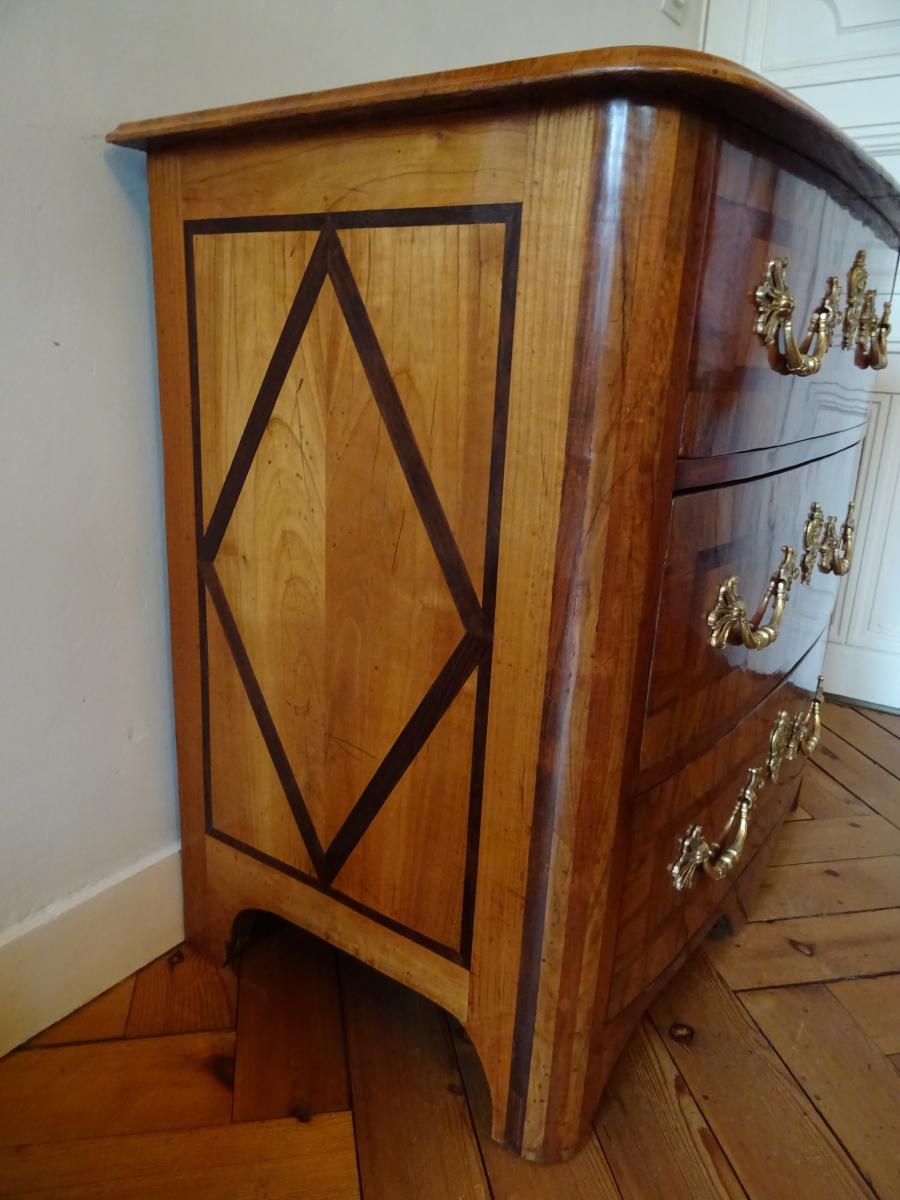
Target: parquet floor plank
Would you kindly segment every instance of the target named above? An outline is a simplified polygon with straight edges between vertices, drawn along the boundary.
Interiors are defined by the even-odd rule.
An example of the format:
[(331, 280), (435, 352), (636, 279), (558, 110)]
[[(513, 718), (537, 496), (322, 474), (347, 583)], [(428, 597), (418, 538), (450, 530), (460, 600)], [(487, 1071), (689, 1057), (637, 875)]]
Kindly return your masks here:
[(900, 713), (891, 713), (858, 706), (854, 706), (862, 715), (896, 737), (900, 739)]
[(785, 818), (785, 822), (798, 821), (805, 821), (811, 819), (811, 814), (807, 811), (798, 805), (798, 806), (789, 812)]
[(871, 1193), (830, 1130), (746, 1011), (712, 966), (707, 954), (702, 950), (689, 961), (651, 1008), (652, 1020), (748, 1195), (755, 1200), (794, 1200), (806, 1196), (822, 1200), (871, 1200)]
[(344, 1034), (335, 951), (323, 942), (285, 923), (244, 953), (241, 964), (233, 1120), (245, 1121), (294, 1115), (306, 1119), (312, 1114), (344, 1110), (350, 1107), (344, 1043)]
[(295, 1200), (359, 1200), (352, 1120), (350, 1112), (316, 1117), (308, 1123), (284, 1120), (199, 1128), (170, 1132), (86, 1139), (70, 1143), (47, 1143), (0, 1149), (0, 1197), (28, 1196), (35, 1200), (239, 1200)]
[(131, 975), (77, 1010), (27, 1042), (28, 1047), (46, 1046), (120, 1038), (124, 1035), (134, 989), (135, 976)]
[(126, 1033), (129, 1038), (209, 1031), (234, 1028), (237, 988), (237, 979), (232, 967), (213, 964), (185, 943), (150, 963), (137, 973)]
[(830, 991), (849, 1012), (857, 1024), (882, 1052), (889, 1055), (900, 1054), (900, 973), (868, 979), (854, 979), (828, 985)]
[(823, 729), (821, 743), (812, 761), (863, 801), (873, 810), (900, 828), (900, 780), (881, 767), (827, 727)]
[(0, 1062), (0, 1144), (7, 1145), (176, 1129), (227, 1123), (231, 1120), (234, 1035), (231, 1031), (72, 1045), (16, 1051)]
[(762, 921), (860, 911), (867, 911), (900, 906), (900, 855), (880, 858), (842, 859), (820, 862), (768, 867), (762, 878), (759, 891), (751, 910), (751, 920)]
[(756, 1022), (876, 1192), (887, 1200), (900, 1194), (900, 1139), (897, 1120), (900, 1115), (900, 1077), (878, 1048), (865, 1035), (839, 1000), (823, 985), (817, 984), (744, 993), (742, 1000)]
[(600, 1106), (595, 1123), (596, 1133), (625, 1200), (642, 1200), (656, 1196), (683, 1196), (703, 1200), (742, 1200), (745, 1195), (727, 1159), (654, 1026), (646, 1017), (620, 1058)]
[(358, 962), (345, 957), (340, 960), (348, 1055), (362, 1192), (366, 1200), (490, 1200), (490, 1192), (444, 1014), (434, 1004)]
[(867, 976), (900, 971), (900, 907), (875, 911), (796, 918), (781, 921), (751, 923), (733, 938), (711, 943), (709, 952), (718, 970), (732, 990), (778, 986), (810, 982), (826, 982), (857, 976)]
[(770, 866), (826, 862), (836, 859), (857, 859), (900, 854), (900, 829), (876, 814), (846, 818), (825, 818), (785, 825), (780, 832), (770, 860)]
[(867, 716), (853, 708), (840, 705), (826, 705), (823, 712), (823, 721), (826, 727), (841, 737), (861, 753), (868, 757), (895, 777), (900, 778), (900, 739)]
[(800, 790), (800, 799), (804, 810), (811, 818), (818, 819), (837, 817), (852, 817), (872, 815), (873, 811), (867, 804), (836, 779), (829, 775), (814, 760), (806, 764)]

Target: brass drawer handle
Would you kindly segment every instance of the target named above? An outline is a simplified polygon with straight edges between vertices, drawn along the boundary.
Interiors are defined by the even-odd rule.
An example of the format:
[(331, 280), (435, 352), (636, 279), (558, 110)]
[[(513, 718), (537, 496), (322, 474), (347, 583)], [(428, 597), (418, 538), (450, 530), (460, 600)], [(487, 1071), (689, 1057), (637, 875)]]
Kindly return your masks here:
[(865, 250), (859, 250), (848, 275), (848, 304), (843, 323), (842, 347), (848, 349), (855, 348), (857, 365), (862, 368), (883, 369), (887, 366), (888, 358), (887, 340), (891, 330), (890, 318), (891, 301), (884, 302), (882, 317), (878, 318), (875, 307), (876, 290), (867, 289), (868, 276)]
[[(741, 858), (748, 834), (751, 814), (759, 791), (765, 782), (763, 768), (751, 767), (745, 784), (718, 841), (708, 842), (700, 825), (691, 825), (680, 841), (678, 858), (666, 868), (675, 889), (680, 892), (693, 888), (695, 876), (699, 868), (712, 878), (720, 880), (728, 874)], [(722, 845), (734, 831), (730, 846)]]
[(891, 330), (891, 302), (885, 300), (880, 318), (876, 310), (876, 289), (867, 289), (868, 275), (865, 250), (859, 250), (847, 278), (847, 310), (842, 314), (839, 309), (841, 290), (837, 277), (830, 275), (823, 303), (813, 313), (806, 336), (799, 345), (795, 339), (792, 322), (795, 300), (786, 280), (788, 259), (784, 257), (770, 260), (763, 280), (754, 292), (757, 315), (755, 331), (767, 347), (777, 346), (781, 331), (783, 341), (782, 365), (784, 372), (807, 377), (818, 372), (830, 347), (836, 324), (842, 323), (842, 349), (854, 349), (856, 364), (861, 368), (884, 369), (888, 362), (888, 340)]
[(841, 316), (838, 307), (841, 289), (836, 276), (829, 276), (826, 293), (821, 305), (814, 312), (809, 323), (807, 336), (799, 345), (794, 336), (792, 322), (795, 300), (786, 282), (787, 258), (778, 258), (769, 261), (764, 279), (754, 292), (757, 314), (755, 330), (767, 347), (777, 345), (780, 330), (783, 338), (783, 365), (787, 373), (808, 377), (818, 372), (831, 344), (834, 328)]
[(845, 576), (852, 566), (855, 528), (855, 504), (852, 500), (848, 506), (847, 514), (839, 536), (836, 527), (837, 517), (831, 516), (826, 519), (821, 507), (816, 501), (811, 507), (804, 529), (803, 541), (804, 551), (801, 557), (800, 568), (801, 582), (809, 583), (817, 564), (819, 572)]
[(836, 529), (836, 517), (830, 516), (826, 523), (820, 550), (819, 570), (825, 573), (832, 573), (839, 576), (845, 576), (849, 571), (852, 564), (855, 527), (854, 515), (855, 505), (851, 500), (839, 538)]
[(888, 363), (888, 339), (891, 329), (890, 317), (891, 311), (891, 301), (886, 301), (883, 306), (882, 317), (879, 319), (875, 310), (875, 290), (866, 292), (859, 322), (859, 328), (857, 336), (857, 364), (862, 368), (868, 367), (878, 371), (884, 369)]
[(681, 892), (692, 888), (699, 869), (715, 880), (721, 880), (735, 867), (744, 852), (754, 805), (759, 793), (767, 783), (778, 781), (783, 763), (794, 759), (799, 752), (809, 756), (817, 749), (820, 737), (823, 678), (820, 674), (815, 692), (806, 711), (795, 714), (793, 719), (785, 709), (778, 712), (770, 734), (768, 754), (764, 765), (749, 768), (746, 782), (718, 840), (711, 842), (706, 838), (700, 825), (691, 825), (678, 843), (678, 856), (666, 869), (675, 890)]
[[(761, 650), (772, 644), (777, 639), (792, 584), (801, 572), (795, 561), (796, 552), (792, 547), (783, 546), (783, 561), (771, 577), (763, 600), (752, 617), (748, 617), (746, 604), (738, 593), (739, 576), (731, 576), (719, 589), (716, 603), (706, 618), (710, 631), (709, 643), (714, 648), (722, 649), (729, 645), (742, 645), (752, 650)], [(772, 611), (767, 624), (762, 624), (771, 603)]]
[(825, 518), (823, 509), (818, 502), (813, 502), (803, 530), (803, 552), (800, 559), (800, 574), (801, 582), (805, 584), (810, 583), (819, 559), (825, 530)]
[(786, 757), (793, 758), (798, 751), (810, 757), (818, 747), (821, 736), (821, 710), (824, 702), (823, 685), (823, 676), (819, 675), (815, 692), (805, 713), (796, 714), (793, 721), (790, 741)]

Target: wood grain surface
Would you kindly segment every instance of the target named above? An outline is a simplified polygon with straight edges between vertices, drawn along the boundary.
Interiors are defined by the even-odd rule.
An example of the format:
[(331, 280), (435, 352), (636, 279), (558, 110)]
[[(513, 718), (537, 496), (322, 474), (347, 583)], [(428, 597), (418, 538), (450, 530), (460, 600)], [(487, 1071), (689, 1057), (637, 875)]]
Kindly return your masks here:
[[(710, 1116), (713, 1131), (748, 1193), (772, 1200), (786, 1200), (810, 1192), (833, 1200), (868, 1197), (870, 1191), (843, 1153), (841, 1145), (743, 1007), (740, 1000), (730, 992), (703, 955), (697, 955), (652, 1008), (652, 1019), (692, 1094), (701, 1096), (702, 1111)], [(747, 1103), (749, 1095), (760, 1099)]]
[(126, 1037), (147, 1037), (163, 1034), (190, 1033), (232, 1028), (235, 1021), (237, 998), (237, 977), (231, 966), (223, 966), (210, 962), (189, 945), (160, 957), (143, 969), (135, 983), (127, 1018), (125, 1033)]
[(206, 885), (204, 796), (208, 771), (204, 742), (201, 656), (198, 634), (203, 613), (196, 567), (198, 540), (196, 513), (199, 491), (194, 452), (196, 430), (192, 403), (187, 311), (187, 283), (183, 239), (181, 160), (176, 155), (158, 154), (148, 164), (161, 427), (163, 444), (168, 585), (175, 722), (181, 733), (176, 739), (185, 928), (210, 957), (222, 958), (225, 944), (211, 927)]
[(523, 205), (522, 243), (506, 456), (512, 468), (505, 479), (488, 732), (468, 1029), (487, 1075), (493, 1107), (492, 1132), (502, 1138), (506, 1121), (523, 929), (530, 827), (532, 820), (552, 598), (551, 586), (558, 535), (568, 401), (579, 334), (579, 294), (565, 282), (582, 276), (592, 201), (591, 172), (599, 134), (597, 115), (590, 108), (539, 108), (529, 129), (528, 159), (530, 178)]
[(359, 1200), (352, 1121), (350, 1113), (321, 1116), (304, 1125), (294, 1120), (262, 1122), (233, 1127), (206, 1127), (161, 1133), (141, 1133), (129, 1136), (88, 1138), (70, 1144), (46, 1143), (0, 1149), (0, 1168), (5, 1196), (29, 1195), (37, 1200), (146, 1200), (159, 1200), (163, 1197), (189, 1196), (197, 1200), (221, 1200), (226, 1196), (252, 1196), (261, 1200), (280, 1200), (295, 1191), (298, 1179), (302, 1179), (304, 1200)]
[(130, 976), (30, 1040), (27, 1045), (32, 1047), (102, 1040), (124, 1036), (129, 1015), (135, 983), (134, 976)]
[(371, 1200), (391, 1200), (402, 1194), (433, 1200), (455, 1195), (489, 1200), (490, 1193), (464, 1092), (460, 1086), (449, 1031), (440, 1013), (429, 1002), (409, 992), (400, 992), (395, 985), (358, 963), (345, 960), (343, 978), (352, 1092), (357, 1109), (356, 1132), (362, 1189)]
[[(122, 1134), (226, 1123), (231, 1119), (233, 1069), (235, 1036), (233, 1030), (122, 1041), (91, 1042), (18, 1052), (0, 1061), (0, 1144), (8, 1146), (52, 1140), (62, 1141), (111, 1134)], [(135, 1073), (142, 1079), (142, 1088), (134, 1089), (130, 1082)]]
[(716, 1138), (691, 1095), (675, 1063), (648, 1017), (643, 1019), (622, 1055), (594, 1123), (598, 1136), (626, 1200), (642, 1200), (646, 1197), (673, 1194), (736, 1200), (745, 1194)]
[[(194, 238), (193, 262), (204, 536), (231, 616), (258, 690), (254, 716), (235, 678), (228, 648), (213, 619), (208, 622), (212, 822), (231, 837), (312, 876), (337, 855), (335, 890), (449, 948), (461, 946), (475, 724), (476, 677), (465, 679), (427, 740), (391, 784), (379, 784), (379, 771), (472, 620), (480, 631), (487, 570), (495, 578), (496, 534), (488, 538), (489, 482), (505, 426), (505, 414), (494, 412), (507, 225), (452, 210), (432, 224), (397, 224), (341, 230), (338, 284), (359, 296), (374, 343), (409, 428), (411, 462), (381, 395), (373, 395), (362, 331), (350, 329), (346, 304), (328, 278), (318, 280), (295, 352), (284, 341), (290, 312), (308, 281), (320, 232), (226, 232), (208, 221)], [(339, 853), (335, 844), (361, 798), (377, 787), (384, 811)], [(284, 760), (277, 774), (260, 744), (259, 708), (271, 741), (281, 744)], [(290, 826), (298, 805), (310, 826), (301, 840)], [(264, 310), (252, 299), (260, 292), (268, 297)], [(286, 345), (278, 378), (271, 372)]]
[(282, 926), (248, 947), (242, 959), (236, 1036), (239, 1049), (236, 1056), (233, 1116), (234, 1121), (253, 1121), (291, 1116), (300, 1121), (308, 1120), (312, 1114), (346, 1110), (350, 1105), (336, 956), (334, 950), (311, 935), (290, 926)]
[[(631, 747), (627, 736), (639, 698), (646, 626), (665, 533), (661, 519), (643, 521), (641, 500), (650, 489), (671, 490), (674, 430), (668, 389), (679, 390), (679, 368), (668, 356), (658, 353), (653, 376), (640, 376), (634, 364), (647, 361), (651, 345), (674, 347), (681, 313), (673, 309), (646, 322), (638, 299), (653, 280), (678, 294), (682, 288), (685, 245), (697, 216), (693, 177), (704, 142), (699, 124), (671, 109), (642, 108), (621, 102), (604, 110), (607, 138), (595, 181), (591, 261), (582, 285), (580, 338), (583, 348), (573, 377), (548, 654), (548, 670), (529, 870), (528, 949), (521, 967), (507, 1139), (530, 1156), (554, 1158), (585, 1138), (596, 1099), (587, 1083), (589, 1034), (602, 964), (599, 914), (613, 920), (605, 899), (615, 880), (614, 851), (619, 828), (610, 801), (621, 789)], [(612, 314), (622, 313), (630, 334), (623, 340)], [(613, 190), (602, 186), (606, 177), (618, 180)], [(615, 244), (617, 255), (600, 249)]]
[(900, 1141), (896, 1136), (896, 1120), (889, 1115), (900, 1111), (900, 1074), (877, 1047), (861, 1031), (845, 1008), (823, 984), (810, 985), (749, 992), (744, 999), (746, 1008), (804, 1089), (815, 1096), (817, 1107), (832, 1128), (840, 1128), (843, 1145), (877, 1193), (888, 1197), (900, 1181)]

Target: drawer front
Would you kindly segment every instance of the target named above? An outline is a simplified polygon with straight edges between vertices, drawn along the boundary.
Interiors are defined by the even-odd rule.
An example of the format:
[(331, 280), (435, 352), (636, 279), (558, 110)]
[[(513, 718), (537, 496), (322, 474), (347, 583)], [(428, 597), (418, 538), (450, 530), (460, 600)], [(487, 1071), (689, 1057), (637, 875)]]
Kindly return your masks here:
[[(731, 728), (768, 693), (775, 681), (787, 674), (828, 626), (840, 578), (815, 568), (807, 583), (800, 577), (792, 583), (777, 638), (765, 648), (751, 649), (743, 644), (712, 645), (709, 616), (716, 607), (720, 589), (732, 576), (751, 616), (765, 596), (772, 576), (783, 560), (783, 546), (795, 548), (798, 564), (801, 559), (806, 518), (814, 501), (841, 527), (854, 491), (859, 445), (838, 454), (764, 478), (677, 496), (673, 502), (643, 738), (639, 791), (671, 774)], [(773, 621), (771, 602), (762, 623)]]
[(796, 340), (804, 337), (814, 310), (823, 303), (830, 275), (837, 277), (841, 290), (838, 308), (847, 311), (849, 274), (858, 250), (866, 251), (867, 288), (877, 289), (877, 314), (890, 293), (896, 254), (873, 231), (853, 218), (790, 158), (773, 161), (771, 146), (764, 157), (755, 153), (752, 139), (735, 136), (720, 147), (706, 240), (698, 267), (701, 272), (680, 451), (687, 458), (714, 456), (774, 446), (855, 427), (865, 420), (867, 397), (879, 372), (859, 366), (853, 337), (849, 348), (843, 348), (843, 326), (840, 321), (818, 373), (805, 377), (786, 371), (783, 332), (778, 335), (778, 347), (767, 348), (755, 330), (758, 313), (754, 292), (765, 280), (768, 261), (787, 257), (786, 282), (795, 301), (792, 323)]
[[(758, 848), (792, 804), (815, 725), (810, 708), (825, 650), (824, 635), (785, 681), (735, 729), (681, 772), (631, 801), (625, 850), (626, 860), (610, 1004), (610, 1017), (625, 1007), (671, 963), (691, 936), (716, 912), (721, 901)], [(687, 854), (681, 861), (680, 890), (676, 888), (672, 867), (678, 862), (682, 843), (693, 827), (700, 827), (694, 849), (702, 837), (728, 851), (740, 834), (740, 814), (734, 812), (753, 781), (757, 786), (747, 820), (746, 842), (738, 859), (721, 879), (699, 867), (691, 874)], [(709, 863), (713, 871), (726, 867), (729, 860), (720, 858)], [(752, 781), (751, 767), (759, 771)]]

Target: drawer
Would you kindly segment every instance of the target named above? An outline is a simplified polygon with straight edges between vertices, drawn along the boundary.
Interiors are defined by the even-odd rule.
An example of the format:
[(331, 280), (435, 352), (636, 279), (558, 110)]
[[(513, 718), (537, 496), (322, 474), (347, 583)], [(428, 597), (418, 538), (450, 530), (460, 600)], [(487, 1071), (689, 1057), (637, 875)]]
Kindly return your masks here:
[(715, 196), (699, 265), (700, 277), (679, 454), (687, 458), (714, 456), (780, 445), (857, 426), (865, 420), (867, 397), (878, 372), (858, 366), (854, 347), (842, 349), (843, 328), (840, 322), (818, 373), (806, 377), (785, 372), (783, 353), (767, 348), (756, 333), (757, 308), (754, 293), (765, 278), (769, 260), (787, 257), (785, 279), (795, 301), (792, 326), (797, 340), (805, 336), (811, 316), (826, 295), (828, 276), (836, 276), (842, 289), (838, 308), (847, 310), (849, 273), (858, 251), (865, 250), (869, 289), (877, 289), (877, 313), (891, 289), (896, 254), (826, 194), (808, 169), (788, 158), (757, 157), (752, 138), (737, 135), (721, 143), (714, 186)]
[[(807, 739), (814, 735), (815, 720), (810, 711), (825, 648), (824, 635), (783, 683), (721, 741), (672, 778), (631, 800), (625, 844), (625, 863), (609, 1013), (612, 1017), (643, 991), (668, 966), (695, 932), (716, 912), (723, 897), (795, 799), (806, 751), (813, 749)], [(683, 872), (681, 890), (676, 889), (671, 867), (678, 861), (681, 841), (693, 826), (699, 826), (705, 838), (728, 847), (737, 835), (740, 820), (737, 816), (726, 836), (722, 836), (751, 778), (751, 767), (759, 770), (743, 851), (731, 870), (719, 880), (700, 868), (692, 875)]]
[[(814, 569), (807, 583), (800, 577), (792, 583), (777, 638), (762, 649), (748, 649), (744, 644), (712, 646), (709, 616), (717, 605), (720, 588), (732, 577), (738, 577), (736, 588), (751, 615), (765, 597), (771, 578), (783, 560), (783, 546), (795, 547), (798, 564), (802, 555), (805, 519), (814, 501), (841, 527), (854, 491), (859, 447), (763, 478), (675, 496), (672, 507), (641, 752), (639, 791), (673, 773), (730, 729), (788, 673), (827, 627), (840, 581), (836, 575)], [(771, 603), (765, 619), (771, 622)]]

